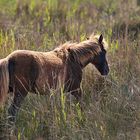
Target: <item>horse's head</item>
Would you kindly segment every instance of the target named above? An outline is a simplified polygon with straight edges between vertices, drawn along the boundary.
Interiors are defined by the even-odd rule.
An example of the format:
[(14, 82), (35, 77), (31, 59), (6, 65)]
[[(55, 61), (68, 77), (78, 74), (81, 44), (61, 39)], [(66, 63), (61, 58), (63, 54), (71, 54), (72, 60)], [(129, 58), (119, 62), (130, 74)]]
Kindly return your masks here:
[(97, 41), (97, 43), (100, 48), (98, 52), (94, 57), (95, 58), (93, 58), (91, 63), (94, 64), (94, 65), (101, 74), (102, 75), (107, 75), (109, 73), (109, 69), (108, 64), (106, 57), (107, 46), (108, 46), (102, 35), (98, 36), (100, 35), (95, 35), (97, 36), (92, 36), (88, 39), (92, 40), (92, 39)]
[(108, 63), (107, 62), (106, 58), (107, 44), (102, 35), (91, 35), (89, 39), (85, 41), (83, 41), (79, 43), (71, 43), (69, 42), (64, 44), (60, 46), (59, 51), (60, 53), (60, 50), (66, 50), (64, 51), (67, 55), (67, 61), (71, 61), (74, 65), (80, 65), (81, 69), (85, 67), (87, 64), (91, 63), (95, 65), (95, 66), (101, 74), (102, 75), (107, 75), (109, 71)]

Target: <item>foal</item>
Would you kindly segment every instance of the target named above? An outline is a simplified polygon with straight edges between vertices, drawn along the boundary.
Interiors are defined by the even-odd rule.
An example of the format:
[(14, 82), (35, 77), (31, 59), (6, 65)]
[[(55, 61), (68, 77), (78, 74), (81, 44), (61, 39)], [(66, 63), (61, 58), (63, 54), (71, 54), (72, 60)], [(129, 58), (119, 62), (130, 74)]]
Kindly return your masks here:
[(66, 43), (60, 46), (52, 51), (48, 52), (40, 52), (25, 50), (19, 50), (15, 51), (9, 55), (5, 58), (0, 60), (0, 103), (4, 102), (5, 99), (8, 92), (13, 92), (14, 96), (13, 101), (8, 111), (10, 116), (14, 117), (18, 111), (20, 107), (22, 102), (29, 92), (34, 93), (44, 94), (48, 94), (51, 89), (55, 89), (59, 86), (60, 87), (64, 86), (64, 91), (69, 92), (76, 97), (77, 100), (79, 100), (81, 96), (81, 92), (80, 85), (82, 78), (82, 70), (87, 64), (92, 63), (98, 70), (102, 75), (107, 75), (109, 71), (108, 64), (106, 58), (107, 44), (104, 39), (102, 35), (98, 35), (94, 36), (92, 34), (89, 39), (85, 41), (78, 43)]

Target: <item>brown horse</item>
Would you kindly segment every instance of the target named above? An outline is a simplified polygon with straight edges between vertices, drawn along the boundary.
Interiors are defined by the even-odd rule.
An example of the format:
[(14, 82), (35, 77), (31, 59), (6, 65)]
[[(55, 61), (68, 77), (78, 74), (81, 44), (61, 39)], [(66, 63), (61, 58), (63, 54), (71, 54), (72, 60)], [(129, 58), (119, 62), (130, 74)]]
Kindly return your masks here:
[(0, 60), (0, 103), (4, 102), (8, 93), (13, 91), (14, 95), (13, 101), (8, 111), (10, 116), (15, 116), (22, 102), (29, 92), (37, 93), (42, 94), (47, 94), (51, 89), (55, 89), (58, 87), (64, 86), (64, 91), (69, 92), (76, 97), (77, 100), (79, 100), (81, 96), (81, 92), (80, 85), (82, 78), (82, 70), (87, 64), (91, 63), (95, 65), (95, 66), (102, 75), (107, 75), (109, 71), (108, 64), (106, 58), (107, 43), (104, 40), (102, 35), (91, 35), (89, 39), (85, 41), (78, 43), (66, 43), (60, 46), (52, 51), (48, 52), (40, 52), (25, 50), (19, 50), (15, 51), (9, 55), (5, 58)]

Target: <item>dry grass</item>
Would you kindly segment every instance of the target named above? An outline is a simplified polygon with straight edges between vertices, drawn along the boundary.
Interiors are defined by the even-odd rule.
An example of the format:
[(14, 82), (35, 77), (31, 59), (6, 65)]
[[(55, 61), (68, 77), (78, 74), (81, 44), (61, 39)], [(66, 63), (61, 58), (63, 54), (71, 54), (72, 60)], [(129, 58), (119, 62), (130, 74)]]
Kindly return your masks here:
[[(9, 131), (7, 120), (7, 109), (10, 102), (10, 98), (6, 105), (6, 107), (0, 110), (0, 139), (8, 139), (10, 134), (11, 139), (26, 140), (55, 140), (59, 139), (78, 140), (140, 140), (140, 75), (139, 77), (140, 70), (140, 47), (139, 35), (132, 37), (139, 28), (134, 23), (135, 28), (131, 31), (129, 27), (129, 33), (127, 24), (134, 20), (138, 22), (140, 21), (139, 17), (140, 7), (137, 5), (135, 0), (125, 0), (127, 1), (119, 0), (118, 1), (112, 0), (74, 0), (60, 0), (62, 1), (54, 0), (28, 0), (21, 1), (19, 0), (0, 0), (0, 58), (4, 57), (14, 50), (19, 49), (27, 49), (41, 51), (46, 51), (51, 49), (67, 40), (80, 41), (86, 38), (92, 31), (102, 33), (108, 41), (110, 46), (108, 52), (108, 59), (110, 66), (110, 74), (106, 77), (101, 77), (91, 64), (84, 71), (83, 80), (81, 86), (83, 90), (83, 104), (84, 112), (80, 111), (79, 106), (75, 104), (71, 97), (67, 96), (63, 93), (57, 93), (53, 91), (48, 96), (39, 96), (31, 94), (27, 97), (18, 115), (16, 124)], [(115, 32), (116, 25), (120, 25), (122, 29), (122, 32)], [(121, 26), (125, 23), (125, 27)]]

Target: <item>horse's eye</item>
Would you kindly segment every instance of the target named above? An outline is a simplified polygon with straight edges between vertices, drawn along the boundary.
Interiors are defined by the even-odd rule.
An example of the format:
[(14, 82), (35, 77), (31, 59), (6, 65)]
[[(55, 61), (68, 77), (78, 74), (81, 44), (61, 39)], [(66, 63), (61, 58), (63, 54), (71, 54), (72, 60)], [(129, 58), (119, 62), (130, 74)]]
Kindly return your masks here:
[(103, 54), (106, 54), (106, 50), (105, 49), (101, 50), (105, 53)]

